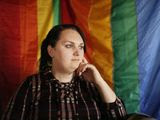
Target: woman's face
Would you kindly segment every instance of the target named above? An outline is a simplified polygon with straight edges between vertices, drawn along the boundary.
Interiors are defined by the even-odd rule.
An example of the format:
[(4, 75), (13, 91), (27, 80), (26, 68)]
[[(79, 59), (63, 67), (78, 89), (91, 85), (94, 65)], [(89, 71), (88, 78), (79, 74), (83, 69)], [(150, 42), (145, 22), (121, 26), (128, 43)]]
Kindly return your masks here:
[(54, 68), (54, 70), (58, 70), (60, 72), (72, 73), (73, 72), (77, 69), (84, 56), (84, 44), (83, 40), (78, 32), (74, 30), (70, 29), (65, 29), (67, 30), (62, 31), (60, 35), (59, 40), (57, 42), (55, 47), (53, 48), (48, 49), (48, 51), (50, 55), (53, 59), (52, 60), (52, 65)]

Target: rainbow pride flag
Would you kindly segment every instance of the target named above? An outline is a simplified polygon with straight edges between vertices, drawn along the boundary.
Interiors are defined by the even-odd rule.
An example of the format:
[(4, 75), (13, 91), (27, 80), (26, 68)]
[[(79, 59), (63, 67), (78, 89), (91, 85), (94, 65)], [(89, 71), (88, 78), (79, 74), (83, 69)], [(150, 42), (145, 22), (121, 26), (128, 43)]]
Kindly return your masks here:
[(160, 47), (160, 0), (0, 0), (0, 102), (3, 107), (5, 106), (9, 98), (14, 92), (20, 83), (29, 75), (38, 71), (38, 66), (40, 55), (40, 46), (48, 31), (55, 25), (62, 23), (72, 23), (78, 25), (85, 32), (87, 40), (87, 53), (85, 55), (89, 62), (94, 64), (99, 70), (106, 81), (114, 90), (118, 96), (122, 98), (126, 106), (128, 113), (139, 112), (150, 115), (160, 120), (160, 53), (159, 55)]

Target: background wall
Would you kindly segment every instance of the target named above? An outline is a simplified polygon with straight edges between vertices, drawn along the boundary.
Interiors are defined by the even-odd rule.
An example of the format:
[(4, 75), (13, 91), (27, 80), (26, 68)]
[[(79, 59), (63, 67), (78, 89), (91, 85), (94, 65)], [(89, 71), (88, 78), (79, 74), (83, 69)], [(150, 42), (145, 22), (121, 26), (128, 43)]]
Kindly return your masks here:
[(117, 95), (123, 99), (129, 113), (136, 112), (142, 112), (155, 117), (160, 120), (160, 63), (160, 57), (159, 53), (160, 49), (160, 39), (159, 35), (160, 31), (160, 0), (0, 0), (0, 97), (3, 110), (9, 99), (13, 94), (21, 82), (29, 75), (38, 72), (38, 67), (40, 55), (40, 46), (42, 41), (51, 27), (57, 24), (64, 23), (72, 23), (78, 25), (85, 32), (87, 39), (87, 45), (88, 49), (86, 55), (85, 55), (89, 62), (93, 63), (98, 68), (109, 85), (113, 88)]

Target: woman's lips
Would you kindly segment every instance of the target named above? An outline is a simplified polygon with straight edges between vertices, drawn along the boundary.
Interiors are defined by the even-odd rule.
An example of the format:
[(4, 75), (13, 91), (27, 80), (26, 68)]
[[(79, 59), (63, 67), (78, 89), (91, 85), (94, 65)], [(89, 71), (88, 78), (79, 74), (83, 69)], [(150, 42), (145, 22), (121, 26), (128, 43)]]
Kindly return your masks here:
[(72, 59), (72, 61), (80, 61), (80, 59)]

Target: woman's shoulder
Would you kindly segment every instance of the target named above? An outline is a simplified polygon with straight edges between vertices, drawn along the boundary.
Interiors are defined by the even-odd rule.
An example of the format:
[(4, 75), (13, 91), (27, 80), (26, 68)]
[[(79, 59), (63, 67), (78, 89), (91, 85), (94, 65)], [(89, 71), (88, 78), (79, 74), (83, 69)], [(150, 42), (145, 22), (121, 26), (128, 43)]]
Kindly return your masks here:
[(40, 81), (40, 74), (38, 73), (34, 73), (36, 74), (32, 74), (26, 77), (25, 80), (20, 84), (22, 85), (26, 85), (24, 86), (28, 85), (32, 85), (32, 84), (37, 82), (39, 78)]
[(32, 88), (30, 89), (35, 89), (39, 86), (37, 85), (40, 85), (41, 82), (40, 75), (41, 74), (37, 73), (35, 74), (34, 74), (27, 76), (25, 80), (23, 81), (19, 87), (22, 89), (27, 89)]
[(30, 81), (34, 79), (37, 79), (40, 75), (40, 73), (34, 73), (36, 74), (32, 74), (26, 77), (26, 80)]

